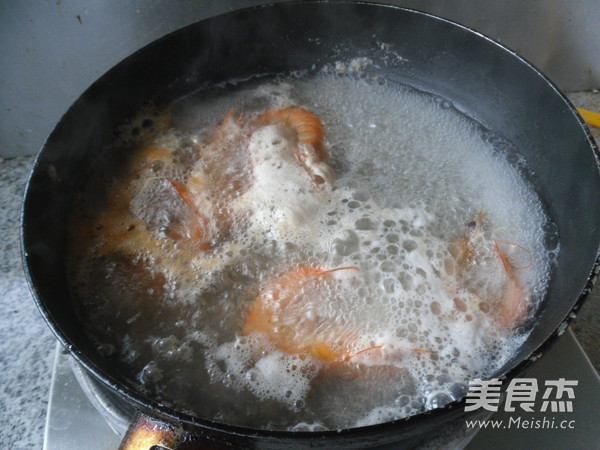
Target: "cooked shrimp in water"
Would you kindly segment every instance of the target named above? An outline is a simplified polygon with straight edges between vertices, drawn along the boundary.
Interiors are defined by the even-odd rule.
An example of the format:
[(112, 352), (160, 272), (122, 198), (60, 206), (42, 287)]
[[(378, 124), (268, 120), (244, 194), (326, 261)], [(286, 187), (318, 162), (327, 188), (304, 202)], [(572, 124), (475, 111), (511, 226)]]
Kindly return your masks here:
[(326, 71), (313, 78), (294, 77), (266, 82), (248, 81), (235, 91), (196, 92), (163, 109), (150, 107), (123, 128), (114, 153), (127, 149), (131, 154), (121, 173), (93, 173), (72, 215), (69, 266), (70, 284), (83, 322), (101, 354), (114, 360), (140, 391), (198, 417), (251, 427), (291, 430), (335, 429), (366, 425), (413, 415), (463, 397), (470, 379), (493, 376), (526, 337), (528, 324), (545, 289), (552, 254), (557, 251), (551, 225), (536, 196), (507, 157), (493, 146), (499, 139), (433, 95), (360, 77), (332, 75)]

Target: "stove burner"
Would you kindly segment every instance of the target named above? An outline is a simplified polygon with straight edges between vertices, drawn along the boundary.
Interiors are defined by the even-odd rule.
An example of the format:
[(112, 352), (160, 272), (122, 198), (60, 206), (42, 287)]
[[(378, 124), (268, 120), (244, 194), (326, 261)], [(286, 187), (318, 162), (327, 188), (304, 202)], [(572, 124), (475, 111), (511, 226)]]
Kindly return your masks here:
[(78, 363), (72, 358), (70, 358), (72, 370), (85, 395), (113, 431), (120, 436), (124, 435), (135, 413), (135, 408), (99, 382), (92, 376)]

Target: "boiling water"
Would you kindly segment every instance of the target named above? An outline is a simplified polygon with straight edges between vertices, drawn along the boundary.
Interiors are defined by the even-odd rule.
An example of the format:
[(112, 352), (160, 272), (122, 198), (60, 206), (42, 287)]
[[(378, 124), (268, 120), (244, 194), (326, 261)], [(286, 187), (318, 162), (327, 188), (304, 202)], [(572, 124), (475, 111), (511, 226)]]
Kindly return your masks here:
[[(522, 287), (528, 293), (533, 307), (543, 294), (554, 249), (547, 246), (550, 225), (538, 199), (521, 175), (524, 165), (508, 143), (461, 114), (447, 100), (385, 81), (324, 72), (310, 77), (297, 76), (236, 83), (202, 90), (173, 103), (168, 115), (145, 113), (124, 128), (118, 148), (142, 147), (144, 138), (170, 153), (151, 166), (129, 164), (140, 172), (113, 179), (104, 193), (96, 193), (112, 177), (99, 173), (82, 198), (83, 214), (74, 214), (70, 281), (79, 312), (100, 352), (116, 361), (142, 393), (197, 416), (232, 424), (272, 429), (315, 430), (360, 426), (418, 414), (464, 396), (469, 379), (492, 376), (512, 355), (527, 333), (500, 325), (491, 310), (498, 305), (470, 294), (462, 283), (502, 290), (505, 282), (494, 281), (501, 253), (483, 255), (479, 264), (484, 268), (459, 278), (456, 259), (451, 250), (466, 234), (477, 216), (485, 225), (482, 235), (492, 249), (501, 242)], [(317, 317), (323, 334), (338, 335), (348, 350), (333, 364), (306, 352), (287, 352), (266, 333), (244, 331), (249, 310), (273, 280), (297, 266), (341, 269), (302, 287), (293, 326), (301, 335)], [(232, 218), (226, 230), (218, 230), (209, 250), (187, 245), (190, 228), (168, 236), (169, 223), (195, 220), (165, 179), (193, 179), (203, 165), (197, 154), (220, 147), (237, 174), (222, 191)], [(294, 143), (278, 125), (243, 128), (258, 112), (291, 105), (308, 108), (323, 120), (333, 180), (317, 188), (292, 156)], [(245, 118), (229, 122), (232, 139), (214, 142), (214, 130), (231, 107)], [(219, 174), (204, 175), (207, 193), (219, 183)], [(226, 153), (234, 140), (242, 151)], [(197, 202), (217, 211), (208, 198)]]

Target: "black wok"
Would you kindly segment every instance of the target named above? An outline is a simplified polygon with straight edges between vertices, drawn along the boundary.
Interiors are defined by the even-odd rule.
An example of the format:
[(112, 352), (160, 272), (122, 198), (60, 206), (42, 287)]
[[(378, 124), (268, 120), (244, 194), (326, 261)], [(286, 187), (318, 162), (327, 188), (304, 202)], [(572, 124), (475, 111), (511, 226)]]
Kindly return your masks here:
[[(433, 16), (396, 7), (350, 2), (307, 2), (270, 5), (234, 12), (194, 24), (151, 44), (116, 66), (90, 87), (62, 118), (37, 157), (27, 189), (22, 214), (22, 243), (25, 270), (38, 307), (60, 341), (93, 376), (143, 412), (182, 428), (191, 442), (207, 440), (218, 446), (274, 448), (311, 446), (347, 448), (389, 444), (412, 446), (434, 435), (446, 424), (464, 419), (464, 404), (456, 401), (447, 407), (404, 420), (338, 432), (292, 433), (245, 429), (216, 423), (176, 411), (138, 394), (106, 358), (100, 356), (79, 325), (65, 279), (65, 225), (73, 196), (92, 164), (113, 140), (118, 127), (152, 97), (156, 103), (167, 102), (208, 82), (247, 77), (254, 74), (309, 70), (340, 59), (367, 56), (375, 62), (372, 69), (392, 82), (404, 83), (445, 98), (474, 119), (516, 145), (527, 163), (527, 175), (558, 228), (561, 249), (552, 270), (549, 290), (537, 314), (531, 335), (499, 375), (513, 377), (527, 365), (532, 353), (537, 355), (561, 332), (591, 288), (598, 266), (600, 207), (600, 179), (597, 157), (598, 151), (583, 122), (567, 99), (547, 78), (513, 52), (472, 30)], [(384, 59), (380, 43), (390, 44), (401, 59)], [(106, 153), (104, 164), (117, 164), (113, 154)]]

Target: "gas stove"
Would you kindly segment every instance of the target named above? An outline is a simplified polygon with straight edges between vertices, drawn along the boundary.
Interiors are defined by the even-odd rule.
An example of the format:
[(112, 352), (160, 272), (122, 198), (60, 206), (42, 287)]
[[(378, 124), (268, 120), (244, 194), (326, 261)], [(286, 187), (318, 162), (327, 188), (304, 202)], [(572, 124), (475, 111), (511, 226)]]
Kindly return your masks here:
[[(575, 397), (572, 401), (572, 412), (542, 412), (538, 409), (530, 413), (522, 411), (507, 412), (502, 408), (487, 421), (487, 427), (480, 425), (468, 430), (466, 426), (427, 445), (423, 448), (507, 449), (531, 449), (600, 448), (600, 378), (572, 333), (569, 329), (550, 350), (522, 376), (537, 379), (540, 387), (548, 380), (557, 380), (562, 378), (579, 382), (574, 389)], [(44, 450), (60, 450), (82, 449), (96, 450), (117, 449), (134, 412), (132, 407), (104, 388), (84, 371), (58, 343), (53, 371), (44, 442)]]

